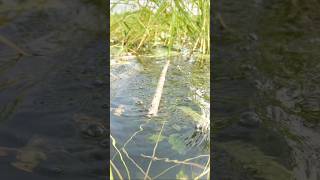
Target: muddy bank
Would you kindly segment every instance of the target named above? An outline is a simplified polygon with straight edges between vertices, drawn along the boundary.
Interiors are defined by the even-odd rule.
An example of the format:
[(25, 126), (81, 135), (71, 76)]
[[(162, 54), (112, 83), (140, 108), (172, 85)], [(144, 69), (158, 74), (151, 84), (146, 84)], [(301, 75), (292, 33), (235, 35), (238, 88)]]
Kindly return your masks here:
[(107, 78), (108, 80), (105, 42), (102, 38), (104, 31), (104, 15), (94, 5), (75, 0), (71, 1), (54, 1), (12, 1), (2, 1), (0, 16), (7, 21), (1, 21), (0, 35), (5, 37), (30, 54), (29, 56), (20, 56), (16, 50), (0, 42), (0, 77), (0, 164), (2, 172), (0, 177), (4, 179), (83, 179), (105, 179), (106, 173), (106, 162), (109, 152), (106, 148), (107, 131), (108, 127), (107, 118), (108, 101), (107, 88)]
[[(308, 179), (316, 180), (320, 179), (319, 170), (319, 109), (319, 62), (316, 58), (320, 55), (318, 49), (319, 24), (317, 6), (315, 2), (302, 3), (298, 0), (296, 4), (289, 1), (278, 2), (274, 1), (269, 2), (263, 1), (246, 1), (238, 2), (224, 1), (214, 7), (216, 14), (214, 19), (216, 23), (215, 50), (216, 57), (213, 69), (215, 75), (213, 89), (214, 98), (213, 107), (215, 125), (214, 130), (214, 155), (213, 162), (216, 162), (214, 168), (214, 179)], [(221, 22), (226, 26), (222, 27)], [(217, 18), (219, 13), (221, 18)]]

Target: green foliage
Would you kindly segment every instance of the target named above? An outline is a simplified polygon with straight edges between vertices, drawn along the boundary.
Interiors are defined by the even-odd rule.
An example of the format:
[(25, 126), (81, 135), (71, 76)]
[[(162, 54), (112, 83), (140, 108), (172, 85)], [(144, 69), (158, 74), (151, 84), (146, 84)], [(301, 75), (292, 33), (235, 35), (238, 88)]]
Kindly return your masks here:
[(183, 170), (180, 170), (178, 174), (176, 175), (176, 179), (179, 180), (187, 180), (188, 178), (188, 177)]
[[(203, 54), (210, 54), (210, 34), (209, 30), (210, 24), (210, 0), (189, 0), (188, 2), (181, 0), (164, 1), (158, 0), (151, 0), (143, 5), (135, 1), (127, 1), (135, 4), (138, 8), (138, 10), (111, 15), (111, 21), (110, 25), (111, 29), (111, 44), (124, 47), (124, 51), (135, 53), (144, 52), (156, 46), (164, 46), (169, 48), (169, 49), (185, 47)], [(189, 6), (194, 7), (198, 13), (196, 14), (191, 11)]]
[[(158, 138), (158, 134), (154, 134), (152, 135), (148, 138), (151, 142), (155, 144), (156, 143)], [(159, 140), (159, 142), (163, 141), (166, 137), (162, 135), (160, 135)]]
[(184, 106), (181, 106), (177, 108), (180, 109), (183, 113), (192, 118), (193, 121), (198, 122), (205, 121), (205, 120), (200, 114), (189, 107)]
[(183, 140), (183, 138), (182, 140), (179, 134), (172, 134), (171, 136), (170, 134), (168, 141), (171, 146), (171, 148), (180, 154), (185, 154), (186, 152), (186, 146)]

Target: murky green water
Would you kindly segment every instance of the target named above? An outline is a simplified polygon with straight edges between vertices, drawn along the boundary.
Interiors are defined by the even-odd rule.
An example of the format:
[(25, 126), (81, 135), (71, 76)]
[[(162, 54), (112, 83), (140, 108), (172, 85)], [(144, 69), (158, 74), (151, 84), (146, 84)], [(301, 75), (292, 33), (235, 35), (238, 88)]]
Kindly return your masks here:
[(101, 20), (104, 15), (93, 6), (77, 0), (63, 1), (58, 0), (38, 1), (28, 0), (24, 1), (0, 1), (0, 18), (8, 18), (4, 24), (0, 19), (0, 35), (10, 40), (30, 54), (29, 56), (19, 56), (17, 51), (0, 41), (0, 168), (1, 172), (0, 179), (12, 180), (21, 179), (43, 180), (50, 179), (62, 179), (69, 180), (75, 178), (79, 180), (100, 179), (105, 180), (107, 175), (106, 166), (109, 151), (103, 142), (108, 141), (108, 137), (104, 133), (94, 134), (86, 130), (86, 122), (82, 121), (86, 117), (90, 118), (88, 123), (105, 132), (107, 128), (106, 110), (108, 106), (106, 90), (107, 63), (105, 51), (105, 43), (100, 36), (105, 32), (101, 25), (106, 22)]
[[(183, 110), (188, 108), (194, 112), (201, 114), (201, 107), (193, 97), (196, 91), (190, 87), (204, 90), (207, 97), (209, 93), (208, 71), (199, 72), (200, 68), (195, 66), (185, 58), (180, 57), (172, 58), (167, 74), (160, 105), (158, 117), (149, 119), (145, 116), (150, 105), (156, 88), (159, 76), (164, 64), (164, 59), (135, 59), (124, 62), (129, 64), (115, 65), (110, 67), (115, 79), (111, 79), (111, 134), (116, 140), (117, 146), (120, 150), (127, 141), (137, 131), (139, 132), (126, 144), (125, 149), (138, 166), (146, 172), (151, 159), (145, 156), (152, 156), (156, 140), (162, 128), (162, 131), (159, 143), (155, 152), (155, 157), (160, 158), (166, 158), (173, 160), (183, 161), (189, 158), (199, 157), (191, 161), (195, 165), (167, 162), (163, 160), (153, 161), (148, 176), (159, 179), (174, 179), (178, 177), (188, 176), (190, 178), (199, 175), (203, 170), (201, 166), (205, 166), (208, 160), (209, 150), (209, 142), (202, 133), (196, 131), (196, 126), (197, 122)], [(128, 167), (132, 179), (143, 179), (144, 175), (134, 163), (121, 151), (124, 160)], [(111, 146), (111, 156), (116, 166), (121, 168), (121, 172), (125, 176), (126, 172), (120, 160), (120, 156), (116, 156), (116, 152), (115, 148)], [(157, 176), (168, 168), (175, 166), (160, 176)], [(200, 76), (206, 79), (198, 78)]]
[(219, 29), (219, 23), (216, 18), (215, 60), (213, 70), (215, 75), (213, 92), (214, 96), (213, 106), (215, 126), (214, 155), (213, 159), (214, 169), (214, 179), (295, 179), (300, 180), (305, 179), (320, 180), (319, 147), (319, 97), (319, 50), (319, 11), (317, 11), (318, 3), (309, 1), (248, 1), (239, 2), (231, 1), (224, 1), (214, 7), (215, 11), (220, 13), (229, 31)]

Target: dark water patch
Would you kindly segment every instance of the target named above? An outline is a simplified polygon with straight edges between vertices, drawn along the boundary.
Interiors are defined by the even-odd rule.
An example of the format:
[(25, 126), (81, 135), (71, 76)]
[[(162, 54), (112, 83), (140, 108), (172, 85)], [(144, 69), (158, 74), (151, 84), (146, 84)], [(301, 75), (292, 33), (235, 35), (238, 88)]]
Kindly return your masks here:
[[(29, 1), (18, 5), (19, 11), (12, 6), (5, 4), (0, 8), (11, 8), (11, 14), (15, 15), (10, 22), (0, 27), (0, 34), (31, 54), (30, 56), (22, 56), (17, 59), (15, 50), (1, 44), (1, 70), (0, 84), (1, 88), (0, 102), (1, 114), (1, 122), (0, 131), (2, 135), (0, 139), (0, 146), (7, 150), (3, 152), (8, 154), (1, 157), (1, 178), (6, 179), (62, 179), (106, 179), (106, 161), (109, 151), (99, 143), (106, 138), (106, 113), (105, 108), (107, 97), (106, 90), (107, 64), (105, 52), (105, 42), (97, 39), (97, 34), (102, 32), (101, 19), (102, 14), (97, 13), (96, 7), (76, 1), (62, 2), (58, 1), (45, 1), (41, 4)], [(99, 132), (103, 128), (103, 137), (97, 137), (87, 136), (83, 133)], [(1, 16), (10, 16), (9, 11), (1, 9)], [(86, 117), (90, 117), (88, 121), (82, 120)]]
[[(290, 175), (282, 179), (318, 179), (317, 174), (319, 165), (315, 162), (319, 161), (318, 141), (316, 140), (318, 123), (318, 75), (319, 70), (317, 58), (318, 54), (317, 46), (313, 44), (317, 42), (316, 38), (319, 33), (316, 7), (318, 7), (318, 3), (309, 1), (260, 1), (256, 4), (248, 1), (236, 2), (226, 1), (215, 7), (221, 15), (224, 21), (234, 31), (228, 32), (217, 28), (216, 49), (214, 88), (215, 99), (213, 106), (215, 114), (215, 120), (217, 125), (215, 129), (216, 153), (215, 179), (228, 178), (232, 179), (237, 177), (247, 179), (274, 179), (279, 177), (276, 172)], [(268, 162), (274, 165), (279, 170), (267, 171), (261, 170), (255, 162), (266, 163), (260, 160), (265, 156), (271, 156), (273, 162)], [(256, 112), (260, 120), (249, 118), (242, 119), (242, 114), (248, 112)], [(232, 149), (238, 149), (244, 152), (242, 161)], [(251, 153), (255, 154), (251, 148), (259, 154), (248, 162), (251, 157)], [(235, 74), (243, 76), (241, 78), (234, 78)]]

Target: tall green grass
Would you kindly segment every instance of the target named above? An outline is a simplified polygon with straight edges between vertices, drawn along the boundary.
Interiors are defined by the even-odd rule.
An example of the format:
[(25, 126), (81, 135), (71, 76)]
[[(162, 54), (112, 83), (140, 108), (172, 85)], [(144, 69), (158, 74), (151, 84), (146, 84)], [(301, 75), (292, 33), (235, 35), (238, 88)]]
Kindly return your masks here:
[[(111, 14), (110, 28), (111, 32), (111, 45), (122, 47), (124, 52), (129, 52), (135, 54), (139, 54), (148, 52), (158, 46), (166, 47), (170, 50), (180, 50), (184, 48), (189, 49), (192, 53), (195, 52), (198, 54), (206, 55), (210, 54), (210, 34), (209, 30), (210, 24), (210, 0), (150, 0), (146, 3), (142, 3), (138, 1), (120, 1), (120, 0), (115, 3), (111, 4), (111, 8), (115, 8), (118, 4), (122, 3), (134, 4), (137, 8), (137, 10), (124, 12), (116, 14)], [(194, 11), (198, 12), (195, 15)], [(194, 10), (192, 12), (191, 6)]]

